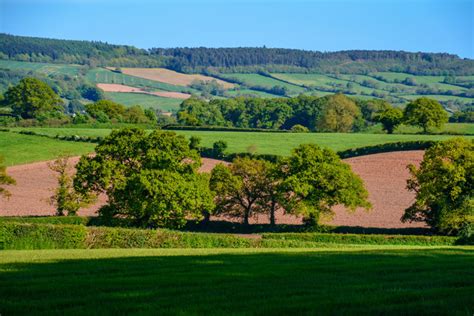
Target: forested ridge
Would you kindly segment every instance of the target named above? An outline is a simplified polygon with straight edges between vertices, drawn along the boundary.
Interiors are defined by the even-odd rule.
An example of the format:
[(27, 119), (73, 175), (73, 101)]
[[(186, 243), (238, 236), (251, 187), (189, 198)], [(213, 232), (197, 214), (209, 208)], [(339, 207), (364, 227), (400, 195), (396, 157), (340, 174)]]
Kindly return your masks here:
[(102, 42), (51, 39), (0, 34), (0, 59), (7, 59), (40, 62), (75, 63), (96, 66), (164, 67), (183, 72), (206, 72), (210, 71), (231, 72), (252, 72), (265, 70), (269, 71), (310, 73), (315, 72), (364, 74), (377, 71), (386, 71), (403, 72), (420, 75), (474, 75), (474, 60), (468, 59), (462, 59), (455, 55), (444, 53), (432, 53), (379, 50), (353, 50), (334, 52), (323, 52), (292, 49), (257, 47), (217, 48), (163, 48), (139, 49), (132, 46), (122, 45), (114, 45)]

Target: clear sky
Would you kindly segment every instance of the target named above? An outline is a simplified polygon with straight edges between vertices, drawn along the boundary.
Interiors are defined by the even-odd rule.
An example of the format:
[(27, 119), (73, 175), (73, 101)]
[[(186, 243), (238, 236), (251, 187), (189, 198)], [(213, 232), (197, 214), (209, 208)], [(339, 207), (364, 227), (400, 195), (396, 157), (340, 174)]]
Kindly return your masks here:
[(128, 44), (143, 48), (160, 47), (194, 47), (198, 46), (217, 47), (258, 46), (293, 48), (324, 51), (355, 49), (391, 49), (396, 50), (455, 53), (462, 57), (474, 58), (474, 0), (227, 0), (46, 0), (0, 0), (0, 32), (21, 35), (67, 39), (96, 40), (119, 44)]

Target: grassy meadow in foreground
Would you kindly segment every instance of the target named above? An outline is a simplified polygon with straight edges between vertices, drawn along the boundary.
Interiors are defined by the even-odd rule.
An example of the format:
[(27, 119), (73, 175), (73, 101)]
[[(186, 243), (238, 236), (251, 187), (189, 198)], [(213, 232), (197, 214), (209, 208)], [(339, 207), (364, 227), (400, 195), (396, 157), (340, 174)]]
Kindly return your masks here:
[(62, 314), (77, 315), (108, 314), (172, 314), (228, 315), (243, 314), (276, 315), (281, 314), (398, 315), (471, 315), (474, 311), (474, 275), (472, 271), (474, 252), (472, 247), (446, 247), (442, 248), (361, 246), (348, 249), (237, 249), (171, 249), (167, 250), (135, 249), (8, 251), (0, 251), (0, 310), (4, 315), (30, 313), (33, 306), (36, 315)]
[[(444, 140), (454, 137), (449, 135), (423, 135), (415, 134), (411, 135), (397, 134), (390, 135), (384, 134), (338, 133), (289, 133), (243, 132), (199, 131), (176, 131), (186, 137), (197, 136), (202, 140), (201, 146), (211, 147), (214, 142), (221, 140), (228, 142), (228, 153), (239, 152), (247, 152), (250, 146), (256, 149), (256, 153), (266, 154), (288, 155), (293, 148), (304, 143), (315, 143), (321, 146), (330, 148), (336, 151), (392, 142), (423, 140)], [(3, 131), (0, 135), (0, 154), (4, 156), (7, 166), (45, 160), (54, 159), (58, 154), (65, 153), (72, 155), (80, 155), (93, 151), (94, 144), (79, 142), (68, 142), (37, 136), (23, 135)], [(60, 135), (99, 136), (103, 137), (108, 135), (112, 129), (68, 128), (19, 128), (11, 130), (31, 130), (37, 133), (53, 136)], [(469, 138), (473, 136), (464, 136)]]

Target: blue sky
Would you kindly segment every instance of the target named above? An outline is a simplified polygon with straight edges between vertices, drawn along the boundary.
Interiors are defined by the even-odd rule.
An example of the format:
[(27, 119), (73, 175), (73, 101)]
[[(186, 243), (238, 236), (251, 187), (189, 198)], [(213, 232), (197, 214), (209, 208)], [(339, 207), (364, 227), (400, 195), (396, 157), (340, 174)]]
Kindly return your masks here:
[(213, 47), (261, 46), (305, 49), (309, 50), (330, 51), (353, 49), (389, 49), (398, 50), (454, 53), (462, 57), (474, 58), (474, 0), (291, 0), (173, 0), (0, 0), (0, 32), (12, 34), (66, 39), (97, 40), (120, 44), (128, 44), (143, 48), (158, 47), (206, 46)]

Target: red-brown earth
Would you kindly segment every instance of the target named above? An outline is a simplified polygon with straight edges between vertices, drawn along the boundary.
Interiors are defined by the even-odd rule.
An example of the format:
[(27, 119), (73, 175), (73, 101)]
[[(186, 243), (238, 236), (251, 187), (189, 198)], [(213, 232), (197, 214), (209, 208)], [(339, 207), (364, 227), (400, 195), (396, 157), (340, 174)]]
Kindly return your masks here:
[[(369, 193), (369, 199), (373, 205), (373, 209), (368, 212), (359, 209), (353, 213), (347, 212), (344, 208), (339, 206), (334, 209), (335, 215), (333, 219), (326, 222), (335, 225), (392, 228), (419, 227), (425, 226), (421, 223), (401, 223), (400, 219), (404, 211), (414, 200), (414, 194), (406, 190), (406, 180), (409, 174), (406, 168), (408, 164), (418, 165), (423, 157), (423, 151), (406, 151), (402, 152), (383, 153), (352, 158), (344, 160), (352, 167), (354, 172), (361, 176)], [(0, 198), (0, 216), (53, 215), (55, 211), (48, 201), (56, 184), (55, 174), (48, 168), (47, 162), (38, 162), (30, 164), (9, 167), (6, 172), (17, 181), (17, 185), (7, 187), (12, 195), (8, 200)], [(101, 196), (95, 206), (79, 210), (79, 215), (95, 215), (97, 210), (106, 200), (106, 196)], [(277, 223), (294, 224), (301, 223), (301, 218), (280, 213), (277, 217)], [(221, 161), (212, 159), (204, 159), (200, 172), (208, 172)], [(252, 223), (268, 223), (268, 218), (263, 215), (252, 219)], [(77, 162), (77, 157), (70, 161)]]

